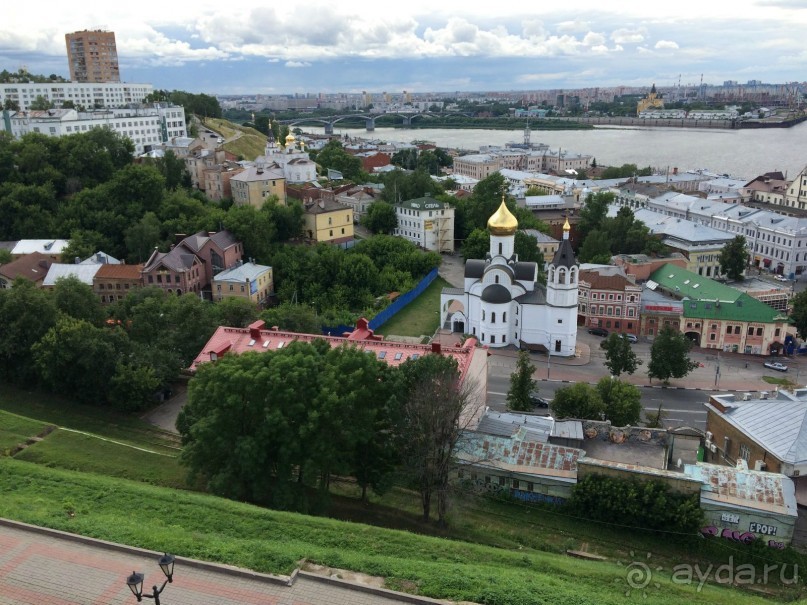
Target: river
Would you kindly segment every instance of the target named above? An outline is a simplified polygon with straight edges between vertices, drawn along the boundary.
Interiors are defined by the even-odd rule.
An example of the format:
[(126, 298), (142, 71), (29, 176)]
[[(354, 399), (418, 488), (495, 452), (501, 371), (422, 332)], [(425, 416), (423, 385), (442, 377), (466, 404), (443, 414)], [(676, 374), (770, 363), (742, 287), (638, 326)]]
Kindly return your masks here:
[[(663, 170), (677, 168), (681, 171), (705, 168), (715, 172), (749, 180), (763, 173), (778, 170), (792, 178), (807, 165), (807, 121), (790, 128), (731, 130), (714, 129), (597, 127), (592, 130), (531, 131), (531, 142), (548, 144), (552, 149), (560, 149), (592, 155), (600, 165), (619, 165), (633, 163), (640, 167), (650, 166)], [(522, 142), (523, 131), (513, 130), (403, 129), (377, 128), (373, 134), (362, 128), (339, 128), (338, 122), (334, 130), (335, 134), (392, 141), (411, 141), (415, 139), (431, 141), (441, 147), (475, 150), (484, 145), (503, 145), (508, 142)], [(321, 134), (324, 129), (307, 126), (304, 131)]]

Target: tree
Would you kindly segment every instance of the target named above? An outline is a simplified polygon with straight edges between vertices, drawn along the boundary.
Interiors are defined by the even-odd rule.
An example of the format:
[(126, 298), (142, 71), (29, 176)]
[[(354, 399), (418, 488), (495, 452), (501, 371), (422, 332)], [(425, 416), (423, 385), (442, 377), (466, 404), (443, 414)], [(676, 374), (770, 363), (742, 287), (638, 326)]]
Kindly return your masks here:
[(157, 216), (152, 212), (146, 212), (139, 221), (129, 227), (124, 233), (124, 241), (128, 252), (127, 259), (135, 263), (141, 263), (146, 261), (160, 240), (161, 223)]
[(323, 323), (313, 308), (304, 304), (283, 303), (278, 306), (265, 310), (260, 313), (260, 318), (265, 321), (268, 326), (278, 326), (281, 330), (301, 333), (316, 334), (320, 333), (322, 328)]
[(807, 339), (807, 289), (795, 295), (792, 300), (793, 309), (791, 313), (791, 317), (798, 331), (799, 338)]
[(472, 259), (484, 259), (490, 248), (490, 233), (485, 229), (474, 229), (464, 241), (461, 248), (461, 254), (465, 260)]
[(536, 387), (536, 381), (532, 378), (536, 367), (531, 363), (528, 351), (521, 350), (519, 354), (516, 367), (516, 371), (510, 375), (510, 388), (507, 394), (507, 403), (509, 408), (515, 411), (531, 411), (533, 408), (530, 396)]
[(605, 364), (612, 375), (617, 377), (623, 373), (633, 374), (639, 366), (643, 364), (642, 360), (638, 359), (628, 339), (617, 333), (611, 333), (608, 337), (601, 342), (600, 346), (605, 352), (606, 359)]
[(362, 224), (374, 234), (380, 233), (388, 235), (392, 234), (398, 224), (397, 214), (394, 206), (383, 201), (376, 201), (369, 206), (367, 213), (362, 219)]
[(614, 194), (609, 192), (600, 192), (587, 195), (584, 207), (580, 210), (580, 220), (578, 226), (579, 231), (583, 236), (587, 236), (590, 232), (600, 228), (605, 220), (608, 212), (608, 207), (614, 200)]
[(518, 256), (520, 262), (535, 262), (539, 268), (539, 272), (543, 272), (544, 264), (545, 260), (542, 252), (538, 246), (537, 238), (518, 229), (515, 234), (514, 241), (514, 251)]
[(250, 300), (246, 298), (234, 297), (227, 297), (215, 304), (215, 313), (218, 318), (217, 323), (224, 326), (244, 328), (257, 319), (258, 311), (255, 304)]
[(641, 419), (642, 410), (641, 393), (636, 386), (610, 377), (604, 377), (596, 384), (596, 389), (602, 400), (604, 407), (605, 418), (611, 422), (613, 426), (623, 426), (636, 425)]
[(93, 291), (92, 287), (82, 282), (75, 276), (57, 278), (53, 291), (53, 299), (58, 311), (75, 319), (86, 321), (92, 325), (100, 327), (105, 317), (99, 298)]
[(53, 103), (49, 101), (42, 95), (38, 95), (30, 104), (29, 107), (31, 110), (36, 111), (48, 110), (53, 108)]
[(737, 235), (731, 241), (726, 243), (721, 251), (719, 259), (721, 273), (726, 274), (731, 280), (742, 280), (744, 272), (749, 260), (749, 253), (746, 244), (746, 238), (742, 235)]
[(682, 378), (698, 367), (698, 363), (691, 360), (688, 355), (693, 343), (679, 332), (667, 326), (660, 330), (651, 348), (651, 357), (648, 367), (648, 375), (650, 379), (656, 378), (661, 379), (664, 383), (668, 383), (670, 378)]
[(312, 158), (322, 167), (324, 171), (330, 168), (341, 172), (345, 179), (355, 182), (360, 182), (364, 179), (361, 161), (357, 158), (347, 153), (340, 142), (336, 140), (331, 140)]
[(580, 262), (599, 263), (606, 264), (610, 263), (611, 253), (611, 237), (604, 231), (594, 229), (586, 235), (578, 254)]
[(557, 419), (571, 418), (578, 419), (602, 420), (605, 410), (604, 404), (598, 392), (587, 383), (578, 383), (568, 387), (564, 387), (556, 391), (551, 408)]
[[(433, 498), (437, 500), (437, 523), (445, 526), (448, 507), (449, 476), (454, 464), (454, 451), (462, 430), (461, 418), (465, 409), (478, 405), (473, 399), (471, 383), (467, 380), (463, 383), (459, 383), (459, 373), (456, 361), (448, 356), (430, 354), (414, 360), (410, 359), (400, 366), (404, 381), (402, 411), (402, 422), (400, 431), (401, 449), (405, 468), (409, 470), (421, 496), (422, 517), (425, 522), (430, 521)], [(464, 418), (474, 414), (466, 412)]]

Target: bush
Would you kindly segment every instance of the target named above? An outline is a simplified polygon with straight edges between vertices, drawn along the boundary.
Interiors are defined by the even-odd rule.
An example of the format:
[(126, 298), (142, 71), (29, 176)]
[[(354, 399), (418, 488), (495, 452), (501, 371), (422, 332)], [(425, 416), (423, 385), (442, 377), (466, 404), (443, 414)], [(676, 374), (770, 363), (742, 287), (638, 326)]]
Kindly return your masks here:
[(591, 475), (586, 477), (575, 486), (567, 506), (574, 513), (593, 520), (671, 532), (696, 533), (703, 524), (703, 514), (699, 506), (699, 493), (685, 495), (672, 491), (667, 484), (657, 480), (644, 480), (620, 479), (599, 475)]

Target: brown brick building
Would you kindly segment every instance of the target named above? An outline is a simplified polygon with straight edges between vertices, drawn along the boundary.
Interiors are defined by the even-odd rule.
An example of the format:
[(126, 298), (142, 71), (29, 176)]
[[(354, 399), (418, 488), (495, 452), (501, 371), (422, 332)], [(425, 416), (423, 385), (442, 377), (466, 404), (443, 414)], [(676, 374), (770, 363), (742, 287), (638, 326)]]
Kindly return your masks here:
[(100, 83), (107, 82), (121, 82), (114, 32), (98, 30), (89, 31), (85, 30), (71, 33), (65, 35), (70, 76), (71, 81)]
[(143, 265), (105, 264), (98, 269), (93, 279), (93, 290), (99, 297), (102, 304), (109, 304), (116, 301), (121, 300), (133, 290), (143, 286), (142, 273)]

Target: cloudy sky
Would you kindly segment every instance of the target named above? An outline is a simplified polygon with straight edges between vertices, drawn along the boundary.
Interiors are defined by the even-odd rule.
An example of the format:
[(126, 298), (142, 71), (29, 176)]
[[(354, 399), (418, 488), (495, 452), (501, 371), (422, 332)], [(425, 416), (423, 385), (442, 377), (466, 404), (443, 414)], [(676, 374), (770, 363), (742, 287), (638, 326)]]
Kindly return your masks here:
[(676, 2), (577, 0), (550, 3), (410, 0), (396, 3), (356, 0), (339, 3), (316, 0), (270, 4), (253, 0), (222, 2), (218, 0), (139, 0), (135, 2), (86, 2), (83, 11), (73, 2), (39, 0), (29, 12), (21, 2), (4, 11), (0, 24), (0, 68), (15, 70), (23, 66), (33, 73), (68, 75), (64, 34), (75, 30), (100, 28), (115, 31), (122, 76), (128, 82), (149, 82), (160, 88), (224, 94), (259, 93), (389, 91), (447, 91), (524, 90), (658, 84), (662, 86), (697, 83), (703, 74), (704, 82), (719, 84), (725, 80), (779, 82), (807, 80), (807, 0), (680, 0)]

